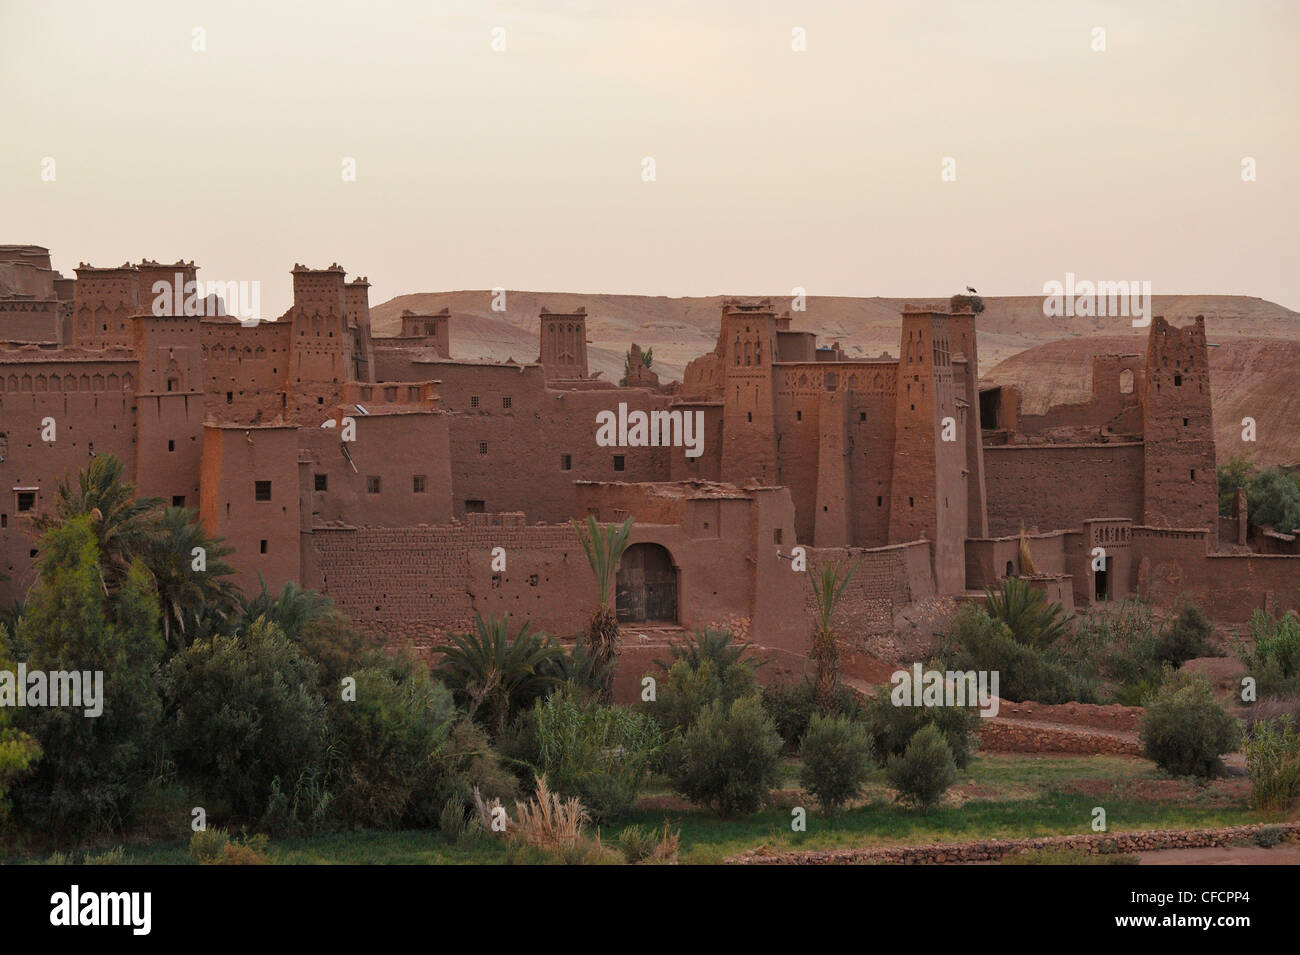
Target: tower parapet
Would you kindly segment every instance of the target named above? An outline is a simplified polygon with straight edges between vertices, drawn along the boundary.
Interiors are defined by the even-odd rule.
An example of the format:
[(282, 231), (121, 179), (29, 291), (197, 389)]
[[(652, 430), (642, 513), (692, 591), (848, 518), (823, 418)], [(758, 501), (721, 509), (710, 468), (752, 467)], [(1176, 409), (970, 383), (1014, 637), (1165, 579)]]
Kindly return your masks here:
[(584, 305), (568, 313), (552, 313), (543, 305), (539, 314), (540, 355), (538, 360), (544, 367), (546, 380), (584, 379), (589, 377), (586, 332), (587, 313)]

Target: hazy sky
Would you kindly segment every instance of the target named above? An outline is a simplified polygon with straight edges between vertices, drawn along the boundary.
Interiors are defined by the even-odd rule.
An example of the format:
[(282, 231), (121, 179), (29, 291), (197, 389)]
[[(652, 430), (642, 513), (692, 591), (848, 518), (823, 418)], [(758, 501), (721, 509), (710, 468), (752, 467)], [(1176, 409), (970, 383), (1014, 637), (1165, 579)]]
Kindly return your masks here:
[[(0, 0), (0, 241), (50, 246), (56, 268), (193, 257), (207, 280), (261, 280), (264, 315), (276, 316), (289, 305), (291, 265), (337, 263), (372, 280), (372, 305), (404, 292), (500, 287), (667, 295), (736, 294), (947, 295), (971, 283), (987, 294), (1038, 294), (1049, 279), (1149, 279), (1155, 291), (1259, 295), (1300, 311), (1300, 3), (1192, 0), (1106, 2), (607, 2), (527, 0), (512, 2), (67, 2)], [(1242, 182), (1242, 157), (1256, 159), (1257, 182)], [(356, 159), (356, 182), (342, 181), (343, 157)], [(956, 160), (956, 182), (941, 181), (943, 158)], [(656, 182), (642, 181), (643, 157), (654, 157)], [(793, 28), (806, 30), (806, 52), (792, 51)], [(41, 181), (43, 158), (55, 159), (55, 182)], [(493, 51), (493, 28), (505, 28), (506, 51)], [(1105, 52), (1094, 52), (1094, 27), (1105, 29)], [(194, 51), (194, 28), (203, 29), (206, 51)]]

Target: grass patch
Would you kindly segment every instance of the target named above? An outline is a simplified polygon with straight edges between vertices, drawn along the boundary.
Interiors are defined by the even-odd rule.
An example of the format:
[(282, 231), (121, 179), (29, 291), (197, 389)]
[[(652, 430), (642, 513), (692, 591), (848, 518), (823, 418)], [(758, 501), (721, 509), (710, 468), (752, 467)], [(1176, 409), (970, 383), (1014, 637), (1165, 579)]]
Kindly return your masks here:
[[(834, 816), (822, 816), (809, 800), (793, 800), (787, 792), (779, 805), (738, 819), (723, 819), (701, 809), (639, 809), (618, 825), (601, 828), (603, 844), (616, 847), (624, 829), (635, 826), (659, 832), (665, 823), (680, 831), (680, 862), (713, 864), (764, 844), (778, 851), (975, 841), (980, 839), (1089, 834), (1093, 806), (1105, 806), (1110, 833), (1148, 829), (1208, 828), (1266, 821), (1243, 797), (1227, 802), (1210, 787), (1186, 800), (1141, 798), (1144, 785), (1168, 779), (1149, 761), (1121, 756), (1040, 756), (1016, 754), (990, 754), (976, 757), (961, 775), (957, 789), (975, 784), (974, 792), (923, 815), (892, 803), (883, 771), (874, 772), (859, 802)], [(266, 853), (273, 864), (496, 864), (510, 862), (504, 840), (492, 836), (464, 845), (448, 845), (437, 831), (361, 831), (272, 841)], [(128, 842), (120, 862), (127, 864), (194, 864), (185, 839), (171, 842)], [(797, 790), (799, 761), (786, 759), (781, 766), (781, 788)], [(798, 801), (807, 811), (807, 832), (790, 832), (791, 808)], [(22, 857), (10, 854), (8, 862), (40, 861), (47, 856)], [(660, 780), (648, 795), (670, 793)], [(81, 855), (70, 851), (63, 858)]]

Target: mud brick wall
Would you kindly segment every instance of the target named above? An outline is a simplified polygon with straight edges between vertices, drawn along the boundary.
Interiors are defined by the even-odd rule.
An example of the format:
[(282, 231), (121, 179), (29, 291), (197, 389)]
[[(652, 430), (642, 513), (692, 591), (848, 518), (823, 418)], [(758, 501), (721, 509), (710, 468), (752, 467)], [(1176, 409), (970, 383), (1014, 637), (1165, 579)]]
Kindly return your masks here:
[(376, 528), (317, 528), (311, 537), (322, 590), (360, 630), (390, 639), (419, 639), (431, 637), (437, 629), (464, 626), (472, 624), (473, 610), (466, 587), (468, 578), (467, 549), (462, 530), (452, 527)]
[(1142, 595), (1161, 605), (1171, 606), (1184, 597), (1193, 601), (1213, 619), (1231, 623), (1245, 622), (1257, 608), (1275, 611), (1300, 608), (1300, 555), (1244, 555), (1208, 553), (1208, 535), (1206, 531), (1134, 527), (1132, 533), (1132, 558), (1137, 569), (1137, 584)]
[[(477, 611), (484, 616), (510, 614), (514, 630), (527, 619), (534, 628), (568, 638), (579, 632), (596, 601), (596, 585), (580, 544), (569, 525), (495, 525), (477, 521), (472, 525), (390, 528), (316, 528), (311, 538), (321, 590), (362, 630), (394, 641), (429, 642), (449, 631), (468, 630)], [(505, 548), (506, 571), (492, 570), (492, 549)]]
[(1022, 519), (1026, 528), (1043, 531), (1078, 528), (1086, 518), (1125, 518), (1141, 523), (1143, 502), (1143, 445), (1130, 443), (1105, 445), (1010, 445), (985, 447), (985, 460), (990, 536), (1000, 536), (1018, 533)]
[(929, 544), (924, 541), (909, 544), (869, 550), (853, 548), (808, 548), (808, 572), (805, 576), (805, 604), (809, 619), (813, 618), (814, 597), (812, 579), (819, 566), (830, 560), (840, 560), (842, 573), (845, 565), (854, 561), (861, 561), (835, 614), (833, 625), (845, 637), (856, 637), (893, 631), (894, 614), (903, 607), (934, 593), (934, 584), (929, 565)]

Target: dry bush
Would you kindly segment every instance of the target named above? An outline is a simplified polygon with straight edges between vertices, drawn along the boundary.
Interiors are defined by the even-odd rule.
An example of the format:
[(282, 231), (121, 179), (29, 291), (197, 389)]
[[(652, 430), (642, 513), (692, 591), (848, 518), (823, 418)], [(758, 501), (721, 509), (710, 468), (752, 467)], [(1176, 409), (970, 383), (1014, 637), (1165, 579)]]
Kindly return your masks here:
[(528, 802), (516, 801), (517, 820), (508, 830), (531, 845), (551, 852), (568, 852), (583, 839), (582, 826), (591, 818), (577, 797), (565, 799), (558, 794), (551, 792), (543, 774), (536, 777), (536, 793)]
[[(617, 855), (602, 844), (598, 833), (593, 837), (586, 834), (584, 827), (591, 817), (577, 797), (565, 798), (551, 791), (543, 774), (536, 777), (535, 795), (526, 802), (516, 801), (516, 818), (505, 817), (505, 837), (514, 846), (526, 846), (567, 864), (616, 861)], [(503, 808), (499, 799), (487, 801), (476, 787), (474, 797), (478, 820), (485, 830), (492, 832), (493, 817)]]

